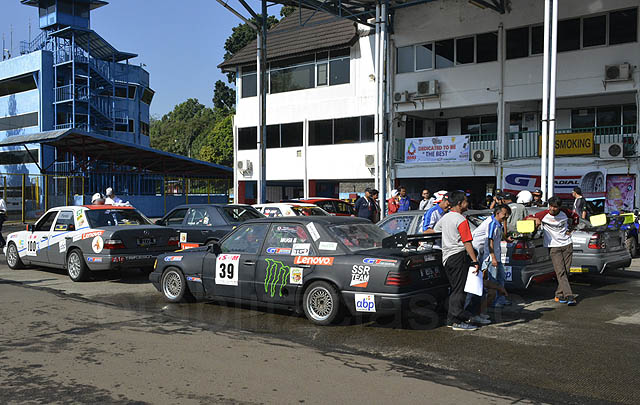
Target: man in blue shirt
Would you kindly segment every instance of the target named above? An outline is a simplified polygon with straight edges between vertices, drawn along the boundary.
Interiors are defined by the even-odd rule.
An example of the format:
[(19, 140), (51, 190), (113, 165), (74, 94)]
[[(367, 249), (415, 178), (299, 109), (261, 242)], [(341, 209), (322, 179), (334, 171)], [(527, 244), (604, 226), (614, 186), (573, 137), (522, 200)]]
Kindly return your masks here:
[(370, 192), (371, 194), (371, 189), (366, 187), (365, 191), (365, 195), (361, 197), (356, 201), (355, 205), (355, 209), (358, 217), (365, 218), (373, 221), (374, 217), (375, 209), (374, 205), (372, 202)]
[(411, 209), (410, 206), (410, 199), (407, 195), (406, 188), (402, 186), (400, 187), (399, 188), (399, 205), (398, 212), (408, 211)]
[[(489, 223), (483, 253), (482, 267), (487, 268), (491, 276), (504, 288), (506, 275), (504, 265), (501, 261), (501, 243), (504, 231), (502, 223), (510, 216), (511, 212), (509, 205), (498, 205), (494, 210), (494, 214), (491, 218), (491, 222)], [(504, 295), (498, 295), (495, 300), (494, 305), (498, 306), (511, 305), (506, 299)]]
[(434, 195), (435, 200), (436, 204), (432, 207), (424, 214), (422, 224), (422, 233), (434, 233), (434, 228), (436, 224), (445, 213), (449, 211), (450, 205), (446, 192), (440, 191)]

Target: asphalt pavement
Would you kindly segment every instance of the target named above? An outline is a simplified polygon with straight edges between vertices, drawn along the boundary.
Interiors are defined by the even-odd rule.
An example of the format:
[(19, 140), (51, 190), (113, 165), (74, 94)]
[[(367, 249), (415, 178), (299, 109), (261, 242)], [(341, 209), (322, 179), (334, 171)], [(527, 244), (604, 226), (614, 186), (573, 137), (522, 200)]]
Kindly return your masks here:
[(8, 270), (2, 257), (0, 265), (0, 311), (4, 320), (0, 349), (0, 375), (4, 382), (0, 390), (0, 402), (51, 402), (53, 397), (62, 402), (100, 402), (203, 403), (220, 402), (281, 403), (372, 402), (493, 403), (640, 403), (640, 259), (635, 259), (631, 269), (615, 271), (607, 275), (585, 275), (571, 279), (579, 298), (576, 308), (552, 302), (555, 282), (534, 285), (525, 291), (512, 292), (513, 306), (492, 313), (495, 323), (474, 332), (456, 332), (442, 325), (442, 316), (426, 308), (418, 308), (408, 327), (393, 318), (346, 317), (339, 326), (315, 327), (303, 317), (288, 312), (219, 303), (168, 304), (139, 271), (101, 273), (86, 283), (72, 283), (64, 271), (38, 269)]

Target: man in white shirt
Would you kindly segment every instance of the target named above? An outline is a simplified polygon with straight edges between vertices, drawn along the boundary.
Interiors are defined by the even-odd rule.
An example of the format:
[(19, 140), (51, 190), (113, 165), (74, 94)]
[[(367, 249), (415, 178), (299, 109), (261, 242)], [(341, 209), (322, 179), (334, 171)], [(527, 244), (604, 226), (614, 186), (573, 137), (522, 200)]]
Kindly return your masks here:
[(428, 210), (435, 205), (435, 198), (431, 196), (430, 190), (426, 189), (425, 188), (422, 192), (422, 196), (423, 198), (420, 202), (419, 206), (419, 210)]
[(562, 208), (562, 202), (559, 198), (554, 196), (548, 199), (548, 209), (537, 213), (529, 218), (533, 219), (538, 227), (542, 226), (544, 239), (544, 246), (549, 248), (552, 261), (558, 283), (558, 287), (555, 294), (555, 301), (561, 303), (566, 303), (570, 306), (576, 305), (576, 301), (571, 288), (568, 278), (572, 259), (573, 247), (571, 233), (579, 221), (578, 217), (575, 213)]

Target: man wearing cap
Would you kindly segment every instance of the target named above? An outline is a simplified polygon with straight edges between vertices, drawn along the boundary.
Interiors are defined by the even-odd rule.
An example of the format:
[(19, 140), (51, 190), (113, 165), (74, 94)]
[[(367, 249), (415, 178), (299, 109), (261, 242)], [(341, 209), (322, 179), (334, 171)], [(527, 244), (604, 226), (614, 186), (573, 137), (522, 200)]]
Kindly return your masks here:
[(542, 190), (538, 189), (537, 189), (532, 192), (533, 198), (531, 205), (534, 207), (545, 207), (546, 203), (542, 200), (542, 194), (543, 196)]
[(443, 190), (436, 193), (434, 197), (437, 204), (432, 207), (424, 214), (422, 224), (422, 233), (434, 233), (434, 227), (444, 214), (448, 212), (450, 208), (450, 204), (448, 199), (447, 192)]
[(364, 196), (360, 197), (355, 204), (355, 208), (358, 217), (365, 218), (373, 221), (374, 211), (374, 207), (371, 200), (371, 189), (366, 187)]

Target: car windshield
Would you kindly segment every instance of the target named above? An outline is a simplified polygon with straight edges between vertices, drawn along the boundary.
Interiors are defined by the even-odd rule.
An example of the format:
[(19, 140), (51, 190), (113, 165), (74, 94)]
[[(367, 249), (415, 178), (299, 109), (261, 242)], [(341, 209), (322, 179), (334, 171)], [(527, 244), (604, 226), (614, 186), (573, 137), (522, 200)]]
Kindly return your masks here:
[(292, 206), (291, 209), (297, 216), (328, 216), (327, 212), (318, 207), (306, 206)]
[(340, 225), (336, 225), (328, 227), (329, 231), (339, 240), (352, 252), (368, 249), (382, 247), (382, 240), (390, 235), (386, 232), (373, 224), (360, 223), (362, 224)]
[(134, 209), (107, 209), (103, 210), (90, 210), (84, 211), (92, 228), (96, 228), (109, 226), (132, 225), (151, 225), (151, 221), (138, 211)]
[(226, 206), (221, 208), (222, 213), (229, 222), (239, 223), (244, 222), (248, 220), (253, 219), (263, 218), (264, 216), (258, 212), (255, 208), (251, 207)]

